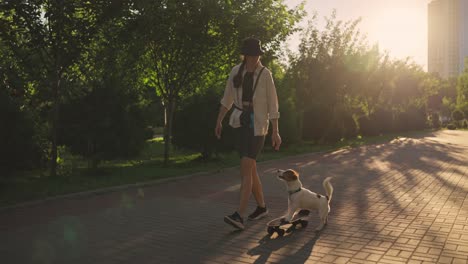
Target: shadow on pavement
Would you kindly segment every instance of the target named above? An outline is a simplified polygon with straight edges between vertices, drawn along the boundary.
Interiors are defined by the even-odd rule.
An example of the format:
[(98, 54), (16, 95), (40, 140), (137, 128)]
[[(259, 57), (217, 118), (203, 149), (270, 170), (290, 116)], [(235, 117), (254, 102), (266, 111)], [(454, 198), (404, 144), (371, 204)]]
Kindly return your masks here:
[[(305, 263), (309, 257), (317, 240), (319, 239), (321, 232), (314, 232), (310, 227), (303, 229), (294, 231), (283, 237), (276, 237), (272, 239), (270, 235), (266, 235), (261, 239), (259, 241), (257, 246), (249, 250), (247, 254), (251, 256), (258, 256), (254, 263), (257, 264), (263, 264), (271, 260), (270, 258), (273, 253), (279, 250), (287, 247), (291, 247), (299, 242), (309, 240), (298, 249), (294, 249), (295, 253), (281, 256), (282, 257), (276, 256), (278, 259), (277, 263)], [(312, 237), (305, 234), (305, 232), (313, 232), (314, 236)]]

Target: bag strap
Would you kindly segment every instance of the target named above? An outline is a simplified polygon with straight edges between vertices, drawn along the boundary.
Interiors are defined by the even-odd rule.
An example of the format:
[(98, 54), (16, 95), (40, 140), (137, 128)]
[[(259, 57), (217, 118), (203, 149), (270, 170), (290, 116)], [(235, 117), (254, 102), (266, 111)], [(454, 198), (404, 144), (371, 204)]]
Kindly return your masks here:
[(263, 71), (263, 70), (267, 67), (263, 66), (258, 75), (253, 89), (252, 95), (255, 93), (258, 82), (261, 75)]
[[(254, 95), (259, 79), (263, 71), (266, 67), (267, 66), (263, 66), (258, 75), (255, 82), (253, 89), (252, 95)], [(242, 111), (245, 109), (241, 108), (234, 104), (234, 107), (239, 110)], [(252, 106), (252, 103), (249, 105)], [(237, 95), (237, 91), (236, 89), (236, 93)]]
[[(257, 76), (252, 92), (252, 96), (254, 95), (259, 81), (261, 75), (263, 71), (266, 67), (264, 65)], [(250, 102), (249, 107), (249, 109), (251, 109), (253, 105), (253, 102)]]

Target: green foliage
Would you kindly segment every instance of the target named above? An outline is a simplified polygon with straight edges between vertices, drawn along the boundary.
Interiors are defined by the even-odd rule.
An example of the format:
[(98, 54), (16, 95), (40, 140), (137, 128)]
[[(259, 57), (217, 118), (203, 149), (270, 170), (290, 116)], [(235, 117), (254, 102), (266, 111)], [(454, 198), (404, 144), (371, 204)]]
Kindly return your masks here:
[[(291, 65), (287, 73), (287, 78), (295, 89), (296, 97), (296, 107), (299, 113), (299, 129), (302, 133), (301, 138), (306, 140), (323, 141), (338, 141), (344, 138), (351, 138), (357, 135), (355, 118), (364, 110), (367, 114), (378, 102), (371, 102), (372, 97), (370, 92), (364, 94), (366, 87), (361, 80), (369, 80), (368, 72), (375, 72), (377, 63), (381, 59), (375, 49), (367, 50), (357, 27), (360, 20), (345, 22), (336, 20), (336, 14), (334, 13), (327, 20), (326, 28), (322, 31), (316, 28), (315, 20), (309, 22), (309, 26), (304, 32), (298, 54), (291, 56)], [(359, 102), (360, 97), (366, 104), (361, 111), (355, 111), (362, 106)]]
[(464, 117), (464, 113), (460, 110), (457, 110), (453, 111), (451, 115), (453, 119), (453, 120), (458, 121), (459, 121), (463, 120), (465, 116)]
[(77, 65), (77, 74), (84, 76), (80, 84), (87, 89), (68, 98), (70, 99), (61, 105), (62, 113), (60, 119), (59, 142), (68, 147), (72, 154), (80, 155), (87, 159), (90, 167), (96, 168), (101, 161), (114, 159), (136, 157), (143, 147), (145, 140), (152, 137), (152, 133), (148, 133), (148, 121), (151, 120), (146, 112), (149, 107), (152, 93), (148, 93), (138, 85), (139, 73), (137, 69), (138, 59), (128, 54), (137, 54), (138, 45), (127, 45), (130, 37), (120, 35), (127, 30), (128, 25), (122, 24), (114, 25), (115, 21), (103, 26), (101, 34), (94, 39), (95, 48), (87, 53), (85, 57)]
[[(272, 72), (273, 77), (275, 84), (277, 92), (279, 106), (280, 116), (279, 122), (280, 134), (282, 138), (282, 145), (287, 146), (294, 143), (300, 141), (300, 133), (297, 128), (299, 116), (296, 109), (296, 100), (294, 92), (294, 89), (292, 89), (292, 81), (285, 79), (285, 74), (284, 66), (280, 65), (276, 60), (272, 60), (267, 66)], [(267, 137), (266, 144), (270, 144), (271, 137)]]
[(398, 115), (397, 117), (395, 129), (396, 132), (409, 131), (422, 130), (427, 128), (427, 119), (425, 109), (412, 106), (407, 109), (403, 112)]
[[(59, 142), (69, 147), (72, 153), (81, 155), (91, 161), (92, 167), (96, 167), (101, 160), (105, 160), (121, 158), (127, 158), (136, 156), (142, 148), (147, 137), (146, 126), (142, 110), (138, 107), (132, 94), (127, 93), (118, 86), (105, 86), (103, 87), (96, 87), (87, 95), (62, 106), (62, 110), (60, 132), (61, 137)], [(80, 112), (75, 110), (80, 108)]]
[[(40, 166), (42, 161), (45, 157), (44, 153), (41, 151), (41, 147), (36, 139), (33, 119), (31, 113), (21, 110), (20, 106), (3, 88), (0, 92), (0, 123), (3, 124), (2, 129), (0, 129), (0, 167), (6, 169), (7, 171), (12, 169), (21, 170), (34, 168)], [(4, 173), (2, 176), (6, 176)]]
[(0, 19), (2, 27), (0, 31), (0, 38), (5, 47), (12, 55), (15, 61), (17, 73), (28, 78), (29, 84), (24, 84), (23, 89), (32, 84), (36, 88), (31, 92), (37, 101), (41, 102), (35, 106), (49, 111), (60, 101), (65, 100), (70, 91), (62, 90), (61, 86), (68, 84), (77, 78), (74, 74), (76, 62), (82, 58), (90, 48), (90, 44), (97, 32), (97, 28), (103, 21), (103, 13), (107, 6), (105, 2), (99, 1), (92, 2), (75, 0), (65, 1), (49, 0), (27, 1), (13, 1), (7, 0), (1, 5), (0, 14)]
[(463, 125), (462, 119), (468, 117), (468, 58), (465, 59), (465, 63), (464, 72), (458, 77), (457, 88), (457, 95), (456, 106), (451, 109), (455, 109), (452, 113), (452, 118), (457, 121), (458, 125), (463, 128), (464, 123)]
[(387, 54), (381, 54), (377, 46), (369, 47), (360, 33), (358, 29), (359, 20), (344, 22), (336, 19), (336, 14), (332, 13), (324, 30), (318, 30), (314, 20), (310, 22), (302, 37), (299, 53), (291, 55), (291, 65), (287, 73), (287, 79), (293, 80), (297, 102), (296, 106), (301, 116), (298, 128), (303, 132), (302, 139), (337, 141), (345, 137), (354, 137), (356, 133), (356, 124), (359, 128), (359, 133), (363, 135), (377, 135), (394, 131), (403, 131), (424, 128), (426, 121), (426, 108), (429, 100), (431, 109), (436, 111), (441, 109), (440, 100), (442, 93), (438, 94), (440, 87), (440, 83), (438, 79), (423, 72), (422, 68), (407, 60), (391, 60)]
[[(251, 0), (229, 1), (204, 0), (182, 1), (125, 0), (119, 1), (63, 1), (53, 0), (19, 1), (5, 0), (0, 5), (0, 87), (5, 93), (1, 95), (0, 117), (11, 126), (1, 134), (6, 145), (1, 155), (13, 154), (4, 159), (7, 166), (24, 168), (42, 166), (44, 157), (59, 162), (59, 172), (73, 175), (74, 161), (82, 156), (94, 167), (106, 160), (131, 157), (138, 154), (145, 139), (151, 137), (148, 127), (165, 127), (165, 159), (169, 159), (169, 143), (173, 140), (176, 147), (196, 150), (206, 159), (219, 152), (232, 150), (235, 140), (226, 118), (221, 142), (214, 138), (213, 131), (222, 91), (230, 70), (239, 59), (239, 45), (244, 38), (252, 35), (261, 39), (266, 52), (261, 61), (273, 71), (280, 107), (280, 131), (285, 147), (307, 140), (315, 142), (336, 142), (362, 135), (372, 135), (425, 128), (428, 119), (435, 128), (456, 109), (468, 117), (468, 73), (464, 73), (457, 79), (444, 80), (434, 75), (424, 73), (422, 69), (407, 59), (395, 60), (380, 51), (377, 45), (369, 46), (359, 31), (359, 21), (339, 21), (334, 12), (326, 21), (326, 28), (319, 31), (315, 17), (303, 32), (298, 54), (290, 54), (289, 65), (280, 65), (277, 58), (283, 51), (281, 47), (287, 37), (298, 31), (298, 23), (304, 15), (303, 5), (289, 9), (283, 0)], [(18, 153), (27, 153), (27, 161)]]
[(46, 122), (49, 130), (50, 150), (50, 173), (53, 177), (56, 173), (57, 159), (58, 120), (60, 115), (59, 105), (66, 99), (69, 92), (62, 89), (75, 79), (74, 73), (75, 64), (86, 52), (97, 31), (98, 26), (103, 22), (103, 14), (107, 6), (107, 1), (91, 1), (72, 0), (68, 1), (50, 0), (26, 1), (11, 1), (7, 0), (2, 3), (0, 11), (0, 36), (2, 42), (13, 55), (17, 61), (21, 73), (29, 77), (29, 86), (35, 86), (35, 89), (31, 92), (39, 103), (38, 110), (43, 110), (46, 116), (42, 122)]
[(238, 46), (242, 39), (252, 35), (261, 39), (271, 59), (278, 51), (279, 44), (296, 30), (294, 26), (303, 15), (302, 7), (289, 10), (281, 0), (266, 0), (260, 1), (246, 0), (233, 2), (229, 1), (200, 0), (186, 1), (170, 1), (165, 3), (146, 0), (141, 0), (135, 6), (136, 20), (139, 25), (138, 37), (144, 41), (143, 48), (145, 54), (142, 58), (142, 65), (144, 72), (143, 83), (155, 91), (161, 99), (166, 116), (165, 122), (166, 164), (169, 158), (169, 147), (173, 134), (173, 120), (177, 103), (194, 92), (199, 92), (214, 83), (226, 78), (230, 69), (239, 56)]
[(463, 109), (464, 113), (465, 111), (465, 116), (468, 116), (468, 58), (465, 58), (465, 63), (464, 72), (459, 76), (457, 86), (457, 105), (459, 109)]
[(390, 111), (380, 108), (368, 116), (363, 116), (358, 120), (360, 127), (360, 133), (364, 136), (376, 136), (382, 134), (386, 132), (395, 131), (396, 127), (394, 115)]
[(468, 127), (468, 119), (467, 121), (466, 119), (462, 121), (462, 123), (461, 127), (465, 129), (467, 129)]
[(214, 136), (214, 127), (220, 105), (219, 100), (222, 95), (216, 89), (209, 89), (202, 93), (196, 94), (181, 102), (181, 106), (175, 117), (174, 126), (173, 142), (175, 146), (193, 150), (201, 153), (204, 160), (210, 159), (215, 152), (224, 151), (232, 151), (234, 148), (235, 140), (233, 130), (229, 126), (227, 117), (223, 123), (223, 133), (220, 141)]
[[(74, 154), (80, 154), (97, 161), (136, 152), (121, 147), (129, 144), (120, 142), (124, 135), (137, 149), (140, 141), (140, 128), (149, 122), (153, 125), (162, 126), (162, 120), (172, 121), (177, 102), (196, 93), (206, 94), (206, 89), (226, 79), (230, 69), (238, 58), (238, 45), (243, 38), (254, 34), (262, 40), (267, 51), (264, 61), (269, 62), (280, 53), (280, 44), (291, 34), (297, 30), (296, 24), (304, 14), (302, 5), (290, 10), (281, 0), (246, 1), (151, 1), (147, 0), (101, 1), (61, 1), (51, 0), (27, 1), (6, 1), (0, 5), (0, 76), (8, 91), (19, 95), (19, 106), (25, 113), (34, 109), (33, 126), (38, 128), (34, 136), (41, 142), (48, 140), (46, 152), (50, 147), (51, 174), (55, 174), (56, 161), (63, 161), (56, 151), (61, 143)], [(171, 132), (166, 128), (166, 142), (170, 142)], [(120, 136), (114, 131), (122, 131)]]
[(439, 114), (434, 112), (435, 113), (431, 113), (428, 121), (428, 125), (433, 128), (440, 128), (441, 126), (440, 118)]
[(451, 130), (455, 130), (457, 128), (456, 124), (452, 123), (451, 123), (447, 125), (447, 129)]

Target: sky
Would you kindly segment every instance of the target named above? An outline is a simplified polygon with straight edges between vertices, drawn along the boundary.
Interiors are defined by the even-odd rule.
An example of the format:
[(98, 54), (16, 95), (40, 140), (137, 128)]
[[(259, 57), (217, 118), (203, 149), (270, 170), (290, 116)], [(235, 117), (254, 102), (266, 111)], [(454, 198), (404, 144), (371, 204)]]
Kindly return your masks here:
[[(390, 55), (395, 58), (403, 59), (407, 57), (411, 57), (413, 61), (427, 69), (427, 9), (428, 3), (432, 0), (305, 0), (305, 9), (308, 14), (308, 18), (312, 16), (313, 12), (317, 12), (318, 18), (318, 26), (323, 27), (325, 23), (323, 18), (330, 15), (333, 9), (337, 9), (337, 19), (347, 21), (361, 18), (362, 20), (359, 27), (362, 33), (367, 34), (367, 39), (370, 45), (377, 43), (381, 51), (388, 51)], [(288, 46), (292, 51), (296, 50), (299, 43), (299, 35), (293, 35), (288, 42)], [(284, 0), (289, 7), (293, 7), (299, 4), (303, 0)], [(304, 21), (304, 25), (308, 24)]]

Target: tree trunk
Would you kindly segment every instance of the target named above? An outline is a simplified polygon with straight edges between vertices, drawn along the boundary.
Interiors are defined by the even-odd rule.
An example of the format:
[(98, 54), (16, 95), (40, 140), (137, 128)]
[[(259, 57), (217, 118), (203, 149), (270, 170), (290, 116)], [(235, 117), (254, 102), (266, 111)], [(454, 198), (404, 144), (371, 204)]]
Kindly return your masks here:
[(89, 138), (87, 141), (87, 155), (86, 153), (87, 159), (87, 165), (88, 169), (91, 169), (92, 167), (92, 162), (93, 156), (94, 154), (92, 141)]
[(88, 139), (87, 148), (87, 157), (88, 169), (90, 169), (94, 171), (96, 171), (100, 162), (101, 161), (96, 149), (96, 141), (94, 140)]
[(58, 75), (56, 83), (53, 96), (54, 100), (54, 103), (52, 111), (51, 124), (52, 122), (51, 131), (51, 142), (52, 144), (51, 149), (50, 172), (50, 176), (54, 178), (57, 174), (57, 159), (58, 155), (57, 150), (57, 132), (58, 128), (59, 106), (59, 94), (60, 82), (60, 78)]
[(164, 139), (165, 143), (164, 150), (164, 166), (168, 166), (169, 162), (170, 154), (171, 141), (172, 135), (173, 120), (175, 109), (175, 100), (170, 100), (165, 106), (165, 128)]
[(297, 132), (299, 140), (301, 143), (304, 139), (303, 138), (303, 127), (304, 111), (300, 110), (302, 111), (298, 111), (297, 125), (298, 133)]

